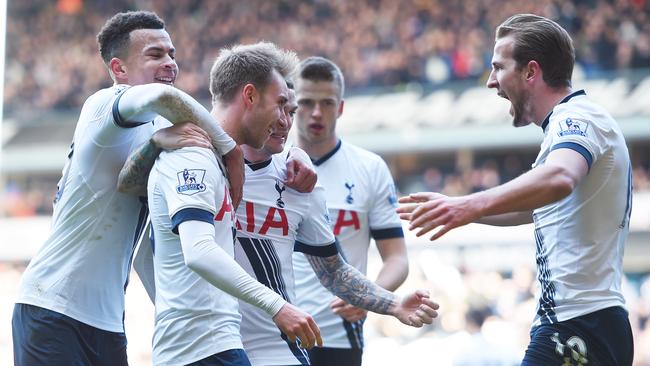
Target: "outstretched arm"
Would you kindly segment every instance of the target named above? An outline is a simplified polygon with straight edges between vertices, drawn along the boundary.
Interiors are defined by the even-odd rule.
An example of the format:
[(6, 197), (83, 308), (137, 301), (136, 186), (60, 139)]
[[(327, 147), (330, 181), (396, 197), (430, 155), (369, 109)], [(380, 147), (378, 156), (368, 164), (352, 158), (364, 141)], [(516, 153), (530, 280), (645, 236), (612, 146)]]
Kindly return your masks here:
[(346, 263), (339, 254), (326, 257), (322, 257), (305, 254), (321, 283), (325, 287), (340, 298), (353, 305), (376, 313), (392, 315), (405, 324), (420, 328), (424, 324), (430, 324), (437, 315), (438, 304), (429, 299), (429, 295), (424, 291), (417, 291), (402, 299), (396, 295), (380, 287), (371, 281), (353, 267)]
[(482, 217), (517, 212), (526, 212), (560, 200), (568, 196), (575, 187), (588, 172), (588, 164), (584, 157), (574, 150), (562, 148), (551, 152), (543, 166), (539, 166), (504, 184), (484, 191), (465, 196), (455, 197), (448, 197), (440, 194), (430, 193), (428, 199), (421, 200), (410, 197), (403, 197), (399, 202), (405, 204), (397, 208), (401, 218), (409, 220), (411, 230), (420, 229), (416, 236), (421, 236), (437, 228), (442, 227), (430, 239), (435, 240), (454, 228), (473, 222), (478, 222)]
[[(408, 275), (408, 259), (405, 242), (403, 237), (389, 238), (376, 240), (377, 247), (382, 260), (382, 265), (375, 281), (375, 284), (390, 291), (396, 290), (406, 279)], [(332, 301), (331, 305), (332, 311), (350, 322), (355, 322), (366, 317), (367, 310), (351, 305), (337, 297)]]

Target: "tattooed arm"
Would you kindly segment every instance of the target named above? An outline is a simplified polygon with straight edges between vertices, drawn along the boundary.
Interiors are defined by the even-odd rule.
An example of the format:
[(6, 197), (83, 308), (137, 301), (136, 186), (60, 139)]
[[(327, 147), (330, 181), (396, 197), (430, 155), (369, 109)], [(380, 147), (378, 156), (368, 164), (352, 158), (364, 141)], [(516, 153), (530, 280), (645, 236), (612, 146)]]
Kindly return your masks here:
[(119, 174), (117, 189), (121, 192), (135, 194), (142, 196), (146, 196), (147, 184), (149, 173), (157, 157), (163, 149), (168, 150), (191, 146), (210, 148), (211, 144), (209, 138), (204, 131), (195, 125), (190, 123), (182, 123), (161, 129), (154, 133), (151, 139), (134, 151), (128, 158)]
[[(244, 177), (244, 167), (243, 154), (235, 142), (221, 127), (218, 122), (207, 109), (185, 92), (171, 86), (156, 83), (132, 86), (124, 92), (117, 105), (118, 116), (121, 120), (129, 122), (151, 121), (155, 116), (159, 115), (170, 121), (174, 125), (185, 122), (191, 122), (205, 131), (215, 149), (222, 156), (226, 166), (232, 200), (236, 207), (242, 196)], [(155, 145), (160, 148), (168, 149), (168, 146)], [(146, 151), (140, 157), (147, 159)], [(149, 170), (153, 162), (144, 161), (149, 164)], [(195, 143), (190, 146), (199, 146)]]
[(419, 290), (402, 299), (390, 292), (375, 284), (353, 267), (346, 263), (339, 254), (333, 256), (323, 257), (305, 254), (321, 283), (325, 287), (337, 296), (355, 306), (377, 313), (391, 315), (399, 319), (402, 323), (420, 328), (424, 324), (430, 324), (437, 314), (438, 305), (432, 301), (426, 291)]

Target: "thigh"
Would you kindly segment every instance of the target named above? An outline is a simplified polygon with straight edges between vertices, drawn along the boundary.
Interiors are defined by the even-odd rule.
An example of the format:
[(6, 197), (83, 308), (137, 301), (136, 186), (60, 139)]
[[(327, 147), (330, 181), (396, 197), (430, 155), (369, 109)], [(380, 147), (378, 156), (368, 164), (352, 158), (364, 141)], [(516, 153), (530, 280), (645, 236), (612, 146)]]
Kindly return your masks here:
[(187, 366), (251, 366), (250, 362), (244, 350), (240, 349), (233, 349), (222, 352), (213, 355), (193, 363), (192, 363)]
[(24, 304), (15, 304), (12, 320), (12, 330), (14, 349), (14, 362), (16, 366), (28, 365), (33, 366), (43, 365), (54, 366), (84, 366), (88, 365), (99, 366), (128, 366), (126, 355), (126, 339), (123, 333), (116, 333), (104, 331), (85, 324), (57, 312), (35, 306)]
[(329, 366), (333, 365), (340, 366), (360, 366), (362, 359), (362, 349), (356, 349), (330, 348), (324, 347), (313, 347), (309, 352), (310, 362), (312, 366)]

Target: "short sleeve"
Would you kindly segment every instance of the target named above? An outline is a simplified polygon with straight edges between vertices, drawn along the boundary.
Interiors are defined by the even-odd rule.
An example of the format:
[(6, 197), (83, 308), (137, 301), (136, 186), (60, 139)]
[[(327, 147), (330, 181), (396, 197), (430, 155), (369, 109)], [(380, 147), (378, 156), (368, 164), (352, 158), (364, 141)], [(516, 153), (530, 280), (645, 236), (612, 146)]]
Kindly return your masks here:
[(589, 167), (602, 155), (606, 148), (606, 139), (602, 132), (594, 122), (579, 115), (572, 115), (570, 110), (551, 119), (548, 134), (551, 139), (550, 150), (565, 148), (571, 149), (581, 154), (587, 162)]
[(335, 239), (330, 226), (328, 210), (326, 204), (325, 191), (322, 186), (316, 186), (312, 192), (308, 194), (310, 202), (308, 213), (300, 224), (297, 235), (296, 240), (295, 250), (307, 253), (308, 254), (318, 256), (328, 256), (335, 255), (337, 251), (335, 244)]
[(400, 219), (396, 212), (397, 204), (397, 195), (395, 185), (389, 170), (387, 166), (383, 160), (378, 159), (376, 166), (371, 172), (374, 176), (372, 180), (373, 188), (372, 194), (374, 198), (371, 205), (369, 215), (369, 221), (371, 232), (371, 236), (376, 240), (395, 238), (404, 236)]
[(229, 199), (225, 184), (225, 179), (221, 170), (218, 166), (213, 153), (207, 149), (192, 147), (161, 153), (160, 162), (161, 175), (158, 184), (165, 197), (173, 230), (177, 229), (178, 225), (184, 221), (195, 220), (213, 223), (214, 219), (223, 203), (229, 204)]

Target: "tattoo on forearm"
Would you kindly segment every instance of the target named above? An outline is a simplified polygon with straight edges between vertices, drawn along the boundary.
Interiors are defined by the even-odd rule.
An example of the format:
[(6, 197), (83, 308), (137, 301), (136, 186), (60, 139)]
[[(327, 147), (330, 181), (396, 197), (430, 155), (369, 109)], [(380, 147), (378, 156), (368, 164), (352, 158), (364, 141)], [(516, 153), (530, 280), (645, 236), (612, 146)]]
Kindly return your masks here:
[(154, 145), (152, 141), (148, 141), (129, 156), (124, 166), (120, 172), (118, 180), (120, 187), (124, 190), (132, 192), (136, 191), (141, 192), (146, 192), (147, 184), (149, 173), (153, 165), (161, 150)]
[(306, 256), (322, 285), (339, 297), (352, 305), (380, 314), (388, 314), (390, 307), (397, 304), (397, 296), (373, 283), (355, 268), (344, 262), (340, 255), (338, 255), (328, 257)]

